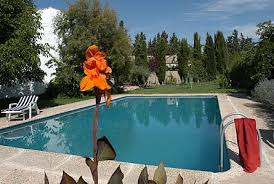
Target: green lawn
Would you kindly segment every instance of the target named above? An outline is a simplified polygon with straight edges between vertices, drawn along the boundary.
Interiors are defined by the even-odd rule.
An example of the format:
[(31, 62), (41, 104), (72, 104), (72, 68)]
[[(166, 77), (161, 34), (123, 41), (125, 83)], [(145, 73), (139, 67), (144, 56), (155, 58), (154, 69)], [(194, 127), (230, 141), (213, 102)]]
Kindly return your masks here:
[(219, 83), (213, 82), (208, 82), (206, 83), (193, 83), (192, 85), (192, 89), (190, 84), (174, 85), (164, 85), (153, 87), (146, 88), (142, 88), (127, 92), (127, 93), (132, 94), (166, 94), (185, 93), (233, 93), (242, 92), (242, 93), (246, 92), (245, 90), (233, 89), (221, 89), (218, 84)]
[(39, 108), (44, 108), (56, 106), (72, 103), (84, 100), (88, 100), (89, 99), (94, 98), (94, 96), (86, 96), (79, 98), (81, 97), (68, 97), (60, 96), (62, 97), (52, 98), (40, 98), (42, 99), (38, 100), (38, 104)]

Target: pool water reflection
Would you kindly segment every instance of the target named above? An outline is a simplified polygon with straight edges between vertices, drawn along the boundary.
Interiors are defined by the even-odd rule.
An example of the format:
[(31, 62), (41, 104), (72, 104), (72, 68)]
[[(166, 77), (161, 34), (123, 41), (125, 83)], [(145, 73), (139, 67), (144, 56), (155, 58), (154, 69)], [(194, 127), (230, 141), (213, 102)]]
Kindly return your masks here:
[[(219, 163), (219, 133), (220, 115), (217, 98), (209, 96), (203, 97), (128, 97), (113, 101), (109, 109), (102, 105), (100, 106), (99, 115), (99, 136), (106, 135), (114, 147), (117, 153), (116, 160), (130, 162), (157, 165), (162, 159), (166, 166), (173, 167), (217, 172)], [(24, 148), (56, 152), (85, 156), (92, 156), (92, 147), (91, 136), (92, 128), (91, 124), (93, 107), (89, 107), (81, 110), (75, 111), (36, 121), (30, 123), (5, 129), (0, 131), (0, 144), (5, 145)], [(227, 156), (225, 152), (225, 169), (229, 168)]]

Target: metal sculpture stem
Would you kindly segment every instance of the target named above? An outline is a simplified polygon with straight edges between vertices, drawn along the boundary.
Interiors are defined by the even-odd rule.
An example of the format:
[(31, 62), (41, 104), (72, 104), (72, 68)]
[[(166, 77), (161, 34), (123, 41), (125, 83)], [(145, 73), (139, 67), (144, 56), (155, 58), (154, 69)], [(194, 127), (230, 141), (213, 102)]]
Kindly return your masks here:
[(93, 179), (95, 184), (98, 184), (98, 168), (97, 151), (97, 138), (98, 122), (98, 113), (99, 105), (96, 99), (96, 106), (94, 110), (93, 123), (92, 139), (93, 147), (93, 156), (94, 160), (96, 167), (95, 165), (95, 170), (93, 175)]

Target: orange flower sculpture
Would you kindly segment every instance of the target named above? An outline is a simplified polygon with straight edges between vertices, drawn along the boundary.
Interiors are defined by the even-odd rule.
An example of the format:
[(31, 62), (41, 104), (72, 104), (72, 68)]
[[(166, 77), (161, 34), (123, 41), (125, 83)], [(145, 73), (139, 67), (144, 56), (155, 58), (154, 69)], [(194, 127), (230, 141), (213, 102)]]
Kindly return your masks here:
[(87, 48), (85, 55), (86, 55), (86, 60), (83, 65), (84, 72), (86, 76), (81, 79), (80, 84), (80, 90), (83, 91), (87, 91), (93, 89), (94, 89), (97, 96), (97, 97), (101, 98), (102, 93), (103, 94), (107, 96), (106, 102), (106, 106), (109, 107), (111, 99), (111, 96), (109, 92), (108, 94), (108, 90), (112, 88), (111, 87), (108, 83), (107, 81), (109, 77), (109, 76), (112, 72), (112, 68), (108, 67), (107, 61), (105, 58), (105, 54), (99, 51), (98, 47), (96, 45), (92, 45)]

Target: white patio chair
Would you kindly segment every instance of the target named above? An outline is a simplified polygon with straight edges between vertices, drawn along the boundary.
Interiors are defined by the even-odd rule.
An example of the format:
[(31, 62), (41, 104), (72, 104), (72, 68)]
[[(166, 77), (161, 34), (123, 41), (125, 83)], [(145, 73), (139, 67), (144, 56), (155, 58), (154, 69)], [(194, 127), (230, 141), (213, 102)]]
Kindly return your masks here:
[(8, 120), (10, 120), (12, 114), (22, 114), (23, 116), (23, 120), (25, 120), (25, 116), (27, 111), (29, 111), (29, 118), (32, 118), (32, 112), (35, 111), (36, 111), (37, 115), (38, 113), (39, 115), (40, 111), (37, 104), (38, 98), (39, 97), (34, 95), (32, 96), (25, 96), (21, 97), (18, 103), (13, 103), (9, 104), (9, 108), (7, 109), (2, 110), (1, 113), (5, 113)]

